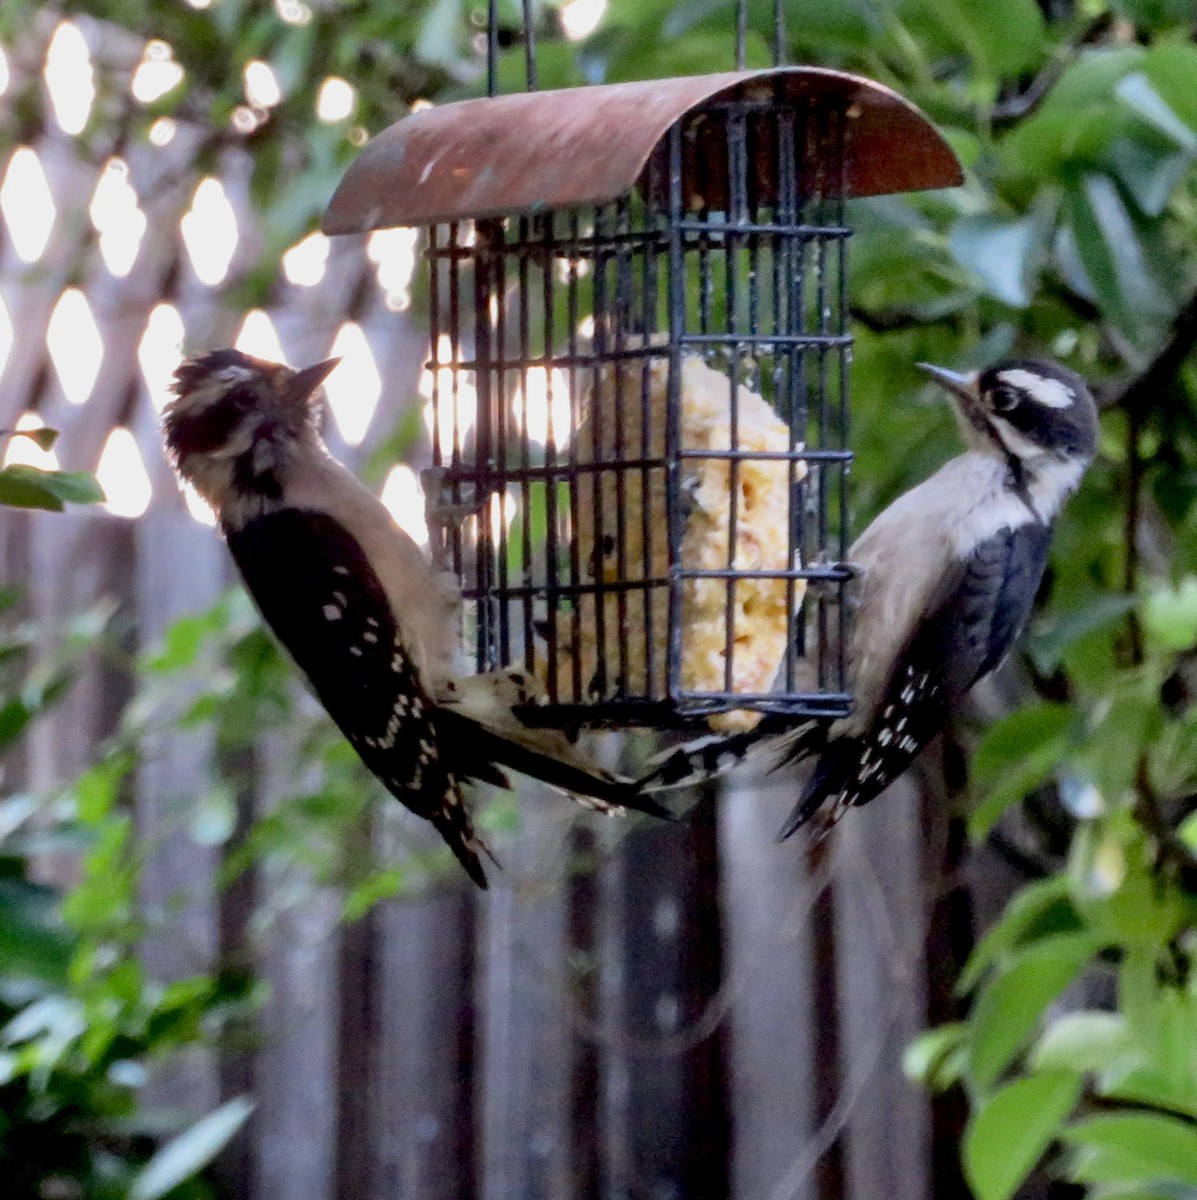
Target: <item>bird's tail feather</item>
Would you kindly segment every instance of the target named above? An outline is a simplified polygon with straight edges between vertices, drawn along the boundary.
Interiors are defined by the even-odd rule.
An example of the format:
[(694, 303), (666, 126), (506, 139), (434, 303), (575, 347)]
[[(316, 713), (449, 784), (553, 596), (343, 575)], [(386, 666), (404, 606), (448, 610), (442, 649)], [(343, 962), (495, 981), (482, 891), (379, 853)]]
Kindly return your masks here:
[(428, 818), (475, 884), (483, 890), (488, 890), (488, 881), (479, 856), (484, 854), (496, 867), (500, 865), (491, 850), (476, 833), (471, 815), (462, 795), (456, 777), (450, 774), (447, 782), (450, 789), (446, 802), (439, 810), (429, 814)]
[(516, 708), (536, 704), (542, 693), (537, 682), (522, 671), (505, 671), (454, 679), (439, 696), (438, 722), (448, 742), (460, 756), (457, 770), (474, 778), (505, 782), (496, 764), (527, 774), (563, 791), (600, 802), (604, 806), (626, 808), (664, 819), (673, 819), (670, 811), (643, 793), (637, 782), (604, 769), (582, 750), (561, 730), (524, 724), (517, 715)]
[[(777, 840), (782, 841), (791, 836), (815, 817), (828, 798), (837, 795), (842, 796), (852, 762), (851, 753), (838, 753), (833, 749), (824, 749), (804, 787), (800, 798), (779, 832)], [(820, 840), (827, 835), (842, 813), (842, 805), (836, 804), (819, 823), (816, 836)]]
[(481, 889), (488, 890), (489, 884), (481, 862), (480, 853), (486, 855), (497, 868), (499, 865), (489, 847), (471, 830), (468, 836), (464, 836), (459, 828), (451, 822), (434, 817), (432, 822), (473, 882)]
[(667, 750), (649, 763), (651, 770), (638, 781), (638, 786), (645, 792), (672, 790), (698, 784), (723, 775), (742, 765), (761, 764), (770, 772), (807, 757), (822, 745), (825, 725), (810, 721), (799, 726), (783, 725), (780, 719), (767, 719), (751, 731), (728, 735), (706, 735)]

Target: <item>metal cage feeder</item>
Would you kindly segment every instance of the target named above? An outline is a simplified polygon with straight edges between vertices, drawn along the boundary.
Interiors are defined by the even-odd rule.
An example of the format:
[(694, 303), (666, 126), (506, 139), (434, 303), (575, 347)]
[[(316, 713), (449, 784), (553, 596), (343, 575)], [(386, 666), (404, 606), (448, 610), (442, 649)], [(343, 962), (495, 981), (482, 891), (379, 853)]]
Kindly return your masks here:
[(574, 725), (749, 727), (763, 713), (830, 718), (847, 714), (852, 700), (845, 668), (849, 446), (846, 198), (955, 185), (961, 179), (956, 157), (920, 112), (892, 91), (865, 79), (829, 70), (796, 67), (473, 99), (413, 114), (374, 138), (348, 171), (325, 213), (325, 232), (338, 235), (394, 226), (426, 226), (430, 287), (433, 470), (425, 477), (441, 553), (462, 581), (469, 643), (480, 671), (518, 665), (542, 680), (548, 701), (530, 714), (541, 722)]

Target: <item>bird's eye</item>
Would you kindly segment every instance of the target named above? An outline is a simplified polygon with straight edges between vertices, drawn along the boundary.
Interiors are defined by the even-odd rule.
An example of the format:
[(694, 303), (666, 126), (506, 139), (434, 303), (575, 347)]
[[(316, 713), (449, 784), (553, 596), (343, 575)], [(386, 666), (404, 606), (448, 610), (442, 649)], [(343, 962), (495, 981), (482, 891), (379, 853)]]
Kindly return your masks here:
[(991, 393), (991, 405), (994, 412), (998, 414), (1004, 414), (1010, 412), (1019, 405), (1021, 398), (1017, 390), (1006, 386), (999, 386)]

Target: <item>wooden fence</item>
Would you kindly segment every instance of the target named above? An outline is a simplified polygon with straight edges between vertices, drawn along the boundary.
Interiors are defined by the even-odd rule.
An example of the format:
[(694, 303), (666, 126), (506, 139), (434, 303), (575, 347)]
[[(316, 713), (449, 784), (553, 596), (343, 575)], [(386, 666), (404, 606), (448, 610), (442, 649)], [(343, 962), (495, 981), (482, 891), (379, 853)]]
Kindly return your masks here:
[[(254, 1096), (256, 1115), (221, 1164), (229, 1195), (257, 1200), (622, 1199), (911, 1200), (959, 1194), (948, 1112), (936, 1112), (900, 1073), (902, 1046), (944, 1007), (970, 911), (960, 880), (944, 875), (948, 823), (912, 779), (842, 824), (824, 856), (809, 858), (799, 840), (776, 846), (773, 836), (793, 800), (792, 781), (737, 779), (670, 827), (593, 818), (529, 787), (520, 797), (522, 821), (485, 896), (452, 882), (421, 900), (383, 903), (354, 925), (340, 925), (338, 896), (321, 894), (284, 913), (262, 944), (258, 968), (272, 988), (255, 1049), (178, 1063), (159, 1088), (198, 1115), (234, 1093)], [(186, 329), (190, 347), (232, 342), (243, 315), (221, 306), (207, 249), (188, 250), (179, 229), (200, 184), (189, 163), (194, 132), (180, 126), (164, 147), (135, 146), (121, 165), (79, 158), (74, 141), (52, 128), (20, 153), (24, 180), (42, 172), (55, 221), (36, 255), (28, 217), (10, 205), (0, 216), (0, 302), (14, 333), (0, 377), (0, 427), (30, 412), (63, 431), (57, 454), (65, 469), (95, 469), (116, 426), (128, 429), (141, 458), (117, 461), (129, 478), (143, 469), (153, 496), (137, 520), (103, 513), (5, 514), (0, 525), (6, 581), (28, 585), (30, 612), (49, 629), (101, 596), (120, 602), (134, 649), (151, 645), (174, 618), (209, 606), (231, 578), (220, 540), (184, 508), (161, 454), (157, 425), (173, 328)], [(263, 893), (286, 882), (260, 874), (229, 890), (216, 889), (219, 851), (194, 844), (168, 815), (204, 792), (214, 747), (195, 735), (175, 733), (148, 744), (136, 788), (137, 823), (154, 851), (143, 882), (146, 909), (171, 916), (145, 947), (146, 960), (162, 978), (211, 966), (239, 938)], [(318, 284), (281, 283), (267, 316), (291, 362), (315, 361), (352, 319), (380, 381), (379, 403), (361, 447), (330, 431), (334, 451), (354, 461), (414, 401), (426, 350), (419, 320), (382, 287), (364, 239), (335, 244)], [(26, 769), (33, 785), (50, 787), (77, 772), (118, 718), (130, 681), (97, 662), (31, 741)], [(116, 170), (147, 221), (133, 267), (120, 276), (106, 264), (89, 206), (103, 172)], [(229, 155), (219, 178), (238, 232), (229, 270), (253, 261), (258, 237), (245, 194), (245, 161)], [(297, 787), (285, 746), (264, 745), (245, 820)], [(74, 332), (57, 365), (51, 351), (63, 294), (73, 287)], [(89, 343), (82, 306), (94, 322), (102, 354), (85, 394), (78, 373)]]

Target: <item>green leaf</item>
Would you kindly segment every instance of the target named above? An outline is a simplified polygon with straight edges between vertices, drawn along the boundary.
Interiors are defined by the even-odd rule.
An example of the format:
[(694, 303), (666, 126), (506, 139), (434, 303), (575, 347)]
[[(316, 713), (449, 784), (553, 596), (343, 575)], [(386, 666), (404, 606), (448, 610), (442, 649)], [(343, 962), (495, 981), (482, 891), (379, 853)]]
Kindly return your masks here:
[(1157, 588), (1144, 601), (1141, 613), (1145, 630), (1162, 650), (1185, 651), (1197, 644), (1197, 576), (1185, 576), (1176, 588), (1165, 586)]
[(407, 874), (399, 867), (393, 867), (387, 870), (375, 873), (352, 889), (345, 897), (342, 907), (342, 919), (347, 922), (354, 922), (366, 914), (376, 903), (396, 896), (404, 886)]
[(1064, 757), (1070, 745), (1074, 716), (1069, 706), (1043, 702), (1016, 711), (992, 726), (978, 748), (973, 761), (974, 783), (981, 798), (969, 814), (969, 834), (975, 840), (982, 839), (1009, 805), (1021, 799), (1043, 782)]
[(950, 249), (957, 262), (975, 275), (987, 292), (1006, 303), (1016, 307), (1026, 307), (1029, 303), (1033, 260), (1041, 249), (1039, 224), (1031, 217), (1013, 221), (990, 215), (962, 217), (952, 229), (949, 240)]
[(9, 507), (39, 509), (58, 512), (63, 511), (64, 506), (61, 499), (39, 478), (45, 473), (30, 467), (20, 466), (9, 466), (0, 470), (0, 504)]
[(1117, 138), (1111, 144), (1109, 158), (1114, 173), (1142, 212), (1149, 217), (1159, 217), (1164, 211), (1176, 187), (1188, 173), (1193, 163), (1193, 156), (1186, 152), (1177, 152), (1150, 145), (1143, 139)]
[(1061, 1137), (1073, 1146), (1110, 1153), (1117, 1157), (1130, 1179), (1145, 1181), (1161, 1179), (1174, 1179), (1187, 1185), (1197, 1187), (1197, 1131), (1192, 1124), (1161, 1115), (1143, 1113), (1100, 1114), (1077, 1123), (1065, 1130)]
[(18, 739), (25, 730), (35, 714), (32, 708), (18, 697), (5, 702), (0, 709), (0, 748), (10, 745)]
[(905, 1077), (934, 1093), (943, 1092), (958, 1082), (964, 1073), (966, 1044), (969, 1026), (963, 1022), (956, 1022), (925, 1031), (908, 1044), (903, 1053), (902, 1066)]
[(1029, 1056), (1028, 1065), (1032, 1071), (1067, 1069), (1082, 1072), (1096, 1072), (1105, 1070), (1134, 1052), (1134, 1043), (1123, 1018), (1118, 1014), (1095, 1011), (1068, 1013), (1051, 1022)]
[(1156, 90), (1148, 76), (1143, 72), (1135, 72), (1123, 78), (1115, 88), (1115, 95), (1141, 118), (1180, 148), (1192, 153), (1197, 152), (1197, 135), (1176, 113)]
[[(1197, 130), (1197, 90), (1193, 86), (1193, 81), (1197, 76), (1197, 47), (1190, 43), (1167, 41), (1153, 46), (1144, 57), (1142, 67), (1154, 88), (1168, 108), (1192, 129)], [(1186, 7), (1189, 0), (1180, 0)]]
[(1053, 1071), (1020, 1079), (995, 1092), (975, 1114), (966, 1131), (963, 1146), (963, 1159), (966, 1177), (978, 1200), (1008, 1200), (1038, 1161), (1050, 1143), (1059, 1136), (1062, 1122), (1074, 1107), (1080, 1094), (1081, 1075), (1068, 1071)]
[(1044, 53), (1046, 30), (1042, 13), (1034, 0), (1003, 0), (1000, 19), (996, 19), (993, 5), (984, 0), (902, 0), (897, 9), (913, 35), (927, 41), (933, 53), (963, 51), (973, 63), (973, 76), (994, 80), (1034, 69)]
[(67, 969), (73, 950), (73, 940), (61, 920), (58, 910), (58, 897), (54, 892), (21, 879), (0, 879), (0, 971), (4, 976), (35, 979), (50, 985), (63, 986), (67, 980)]
[(243, 1126), (253, 1111), (253, 1104), (242, 1096), (224, 1104), (195, 1123), (192, 1127), (163, 1146), (137, 1175), (129, 1192), (131, 1200), (157, 1200), (194, 1176), (212, 1161)]
[(1133, 594), (1103, 594), (1094, 597), (1080, 607), (1051, 613), (1037, 623), (1026, 640), (1027, 650), (1037, 669), (1044, 674), (1050, 673), (1059, 665), (1064, 651), (1089, 634), (1114, 624), (1139, 604), (1139, 598)]
[(191, 836), (197, 844), (212, 846), (224, 845), (232, 835), (236, 827), (238, 811), (235, 790), (226, 785), (219, 785), (209, 789), (198, 801), (191, 814)]
[(958, 995), (966, 995), (975, 988), (988, 968), (1018, 946), (1052, 934), (1080, 932), (1082, 925), (1070, 899), (1070, 883), (1066, 876), (1058, 875), (1026, 885), (1009, 902), (999, 921), (989, 929), (974, 948), (962, 971), (955, 990)]
[(973, 1079), (981, 1091), (990, 1088), (1020, 1050), (1030, 1039), (1044, 1009), (1071, 983), (1100, 947), (1101, 942), (1089, 934), (1059, 934), (1042, 939), (1014, 957), (1010, 964), (987, 982), (979, 992), (971, 1020), (970, 1066)]
[(1065, 189), (1065, 208), (1081, 261), (1095, 290), (1099, 306), (1137, 345), (1153, 340), (1156, 327), (1170, 318), (1174, 305), (1167, 282), (1162, 278), (1114, 181), (1107, 175), (1089, 172)]
[(462, 33), (461, 10), (461, 0), (435, 0), (423, 18), (415, 47), (415, 56), (424, 62), (435, 65), (452, 66), (460, 56), (459, 39)]
[(59, 436), (59, 430), (43, 426), (30, 429), (16, 429), (0, 430), (0, 434), (12, 437), (25, 437), (32, 441), (43, 451), (48, 451), (52, 448)]
[(1084, 51), (1064, 72), (1038, 110), (1017, 125), (1000, 143), (1003, 167), (1017, 177), (1030, 177), (1055, 183), (1064, 165), (1098, 166), (1114, 137), (1124, 135), (1134, 123), (1132, 113), (1112, 95), (1118, 80), (1142, 66), (1146, 53), (1138, 46)]
[(0, 505), (56, 511), (63, 511), (64, 502), (83, 503), (103, 502), (104, 495), (94, 477), (86, 473), (69, 473), (43, 470), (22, 464), (16, 464), (0, 469)]

